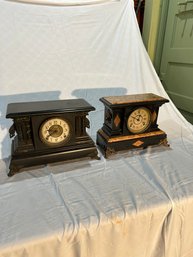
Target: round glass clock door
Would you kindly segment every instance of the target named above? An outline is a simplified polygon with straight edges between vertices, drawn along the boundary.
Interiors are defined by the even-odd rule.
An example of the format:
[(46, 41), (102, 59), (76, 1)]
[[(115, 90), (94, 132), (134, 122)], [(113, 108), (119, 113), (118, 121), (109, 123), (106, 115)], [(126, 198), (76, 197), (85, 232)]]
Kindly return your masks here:
[(49, 145), (54, 146), (59, 145), (66, 142), (69, 138), (70, 134), (70, 127), (67, 121), (63, 119), (57, 117), (53, 117), (43, 122), (40, 128), (39, 134), (42, 141), (43, 142)]
[(142, 107), (134, 110), (129, 116), (127, 120), (127, 127), (130, 132), (137, 134), (137, 133), (141, 133), (147, 130), (151, 124), (151, 114), (150, 110), (144, 107)]

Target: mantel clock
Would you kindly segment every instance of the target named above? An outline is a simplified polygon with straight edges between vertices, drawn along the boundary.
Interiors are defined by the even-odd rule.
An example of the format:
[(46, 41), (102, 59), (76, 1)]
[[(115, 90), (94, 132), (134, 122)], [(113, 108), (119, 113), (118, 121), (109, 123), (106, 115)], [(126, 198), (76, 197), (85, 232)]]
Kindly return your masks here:
[(12, 144), (12, 148), (9, 174), (7, 175), (10, 176), (20, 171), (21, 168), (37, 165), (83, 157), (98, 158), (98, 153), (95, 145), (93, 141), (87, 133), (85, 129), (89, 127), (89, 121), (87, 117), (88, 113), (96, 109), (83, 99), (71, 99), (67, 100), (46, 101), (34, 102), (12, 103), (8, 104), (6, 118), (10, 118), (13, 119), (13, 125), (9, 128), (10, 137), (14, 137)]
[(161, 144), (168, 145), (167, 141), (167, 137), (166, 133), (158, 128), (157, 120), (158, 116), (159, 107), (165, 103), (170, 101), (154, 94), (149, 93), (147, 94), (125, 95), (119, 96), (114, 96), (104, 97), (99, 100), (105, 105), (104, 122), (103, 126), (97, 133), (97, 143), (105, 157), (107, 157), (111, 154), (117, 151), (136, 148), (146, 148), (147, 146)]

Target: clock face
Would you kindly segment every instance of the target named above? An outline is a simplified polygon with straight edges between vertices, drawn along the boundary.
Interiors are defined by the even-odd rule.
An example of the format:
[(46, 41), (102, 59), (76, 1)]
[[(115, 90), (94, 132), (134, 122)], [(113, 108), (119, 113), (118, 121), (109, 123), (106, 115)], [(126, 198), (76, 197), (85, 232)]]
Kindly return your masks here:
[(69, 140), (70, 134), (70, 128), (69, 123), (65, 120), (61, 118), (55, 117), (48, 119), (43, 122), (40, 127), (39, 133), (41, 141), (46, 144), (50, 146), (56, 146), (64, 143)]
[(151, 124), (151, 114), (150, 110), (144, 107), (142, 107), (134, 110), (129, 116), (127, 120), (127, 127), (130, 132), (137, 134), (137, 133), (141, 133), (148, 129)]

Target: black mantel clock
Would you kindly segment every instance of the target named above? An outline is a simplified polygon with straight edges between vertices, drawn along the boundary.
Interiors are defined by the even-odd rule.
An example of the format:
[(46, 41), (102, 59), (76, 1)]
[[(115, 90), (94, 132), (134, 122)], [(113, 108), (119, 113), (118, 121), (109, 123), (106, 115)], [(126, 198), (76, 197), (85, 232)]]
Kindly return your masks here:
[(136, 148), (145, 148), (151, 145), (157, 145), (159, 144), (168, 145), (167, 141), (167, 137), (166, 133), (158, 128), (157, 120), (158, 116), (159, 107), (163, 104), (170, 101), (154, 94), (149, 93), (147, 94), (126, 95), (118, 96), (114, 96), (104, 97), (99, 100), (105, 105), (104, 122), (103, 126), (97, 133), (97, 143), (101, 151), (106, 158), (111, 154), (117, 151)]
[[(98, 153), (95, 145), (93, 141), (87, 133), (85, 129), (89, 127), (89, 121), (87, 118), (88, 112), (95, 110), (96, 109), (83, 99), (71, 99), (67, 100), (63, 100), (20, 103), (12, 103), (8, 104), (6, 118), (13, 118), (13, 125), (9, 128), (10, 137), (14, 137), (12, 144), (12, 148), (10, 166), (8, 176), (11, 176), (20, 171), (21, 168), (37, 165), (83, 157), (89, 157), (98, 159)], [(17, 135), (15, 137), (15, 131)]]

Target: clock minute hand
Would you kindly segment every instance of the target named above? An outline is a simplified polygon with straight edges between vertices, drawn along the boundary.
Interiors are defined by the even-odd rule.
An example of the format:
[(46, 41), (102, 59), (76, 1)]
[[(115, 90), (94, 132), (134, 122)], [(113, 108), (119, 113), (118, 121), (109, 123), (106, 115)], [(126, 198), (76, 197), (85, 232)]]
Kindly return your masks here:
[(58, 131), (56, 130), (47, 130), (49, 134), (46, 138), (47, 139), (51, 136), (56, 132)]
[(140, 120), (141, 115), (137, 115), (139, 116), (134, 117), (136, 116), (131, 116), (132, 118), (138, 121)]

